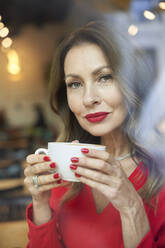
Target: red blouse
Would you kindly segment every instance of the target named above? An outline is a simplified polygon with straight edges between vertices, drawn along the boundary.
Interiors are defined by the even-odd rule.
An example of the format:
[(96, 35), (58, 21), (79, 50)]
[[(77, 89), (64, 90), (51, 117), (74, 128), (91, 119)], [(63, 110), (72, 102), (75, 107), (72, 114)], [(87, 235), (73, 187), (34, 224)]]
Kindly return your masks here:
[[(99, 214), (97, 213), (92, 193), (90, 188), (85, 184), (78, 196), (71, 200), (58, 210), (57, 206), (62, 196), (66, 191), (67, 189), (63, 187), (53, 189), (50, 201), (53, 215), (52, 219), (48, 222), (37, 227), (32, 221), (32, 204), (29, 205), (27, 209), (27, 220), (29, 227), (29, 234), (28, 232), (29, 242), (26, 248), (38, 248), (36, 247), (45, 248), (89, 248), (123, 248), (124, 246), (122, 236), (121, 221), (119, 212), (115, 209), (111, 203)], [(164, 187), (158, 195), (158, 203), (156, 212), (144, 202), (144, 206), (150, 223), (150, 230), (139, 243), (138, 248), (152, 248), (165, 247), (165, 189)], [(130, 176), (129, 179), (137, 190), (143, 186), (146, 180), (147, 176), (142, 173), (141, 166), (142, 164), (139, 165)], [(137, 178), (141, 175), (140, 179)]]

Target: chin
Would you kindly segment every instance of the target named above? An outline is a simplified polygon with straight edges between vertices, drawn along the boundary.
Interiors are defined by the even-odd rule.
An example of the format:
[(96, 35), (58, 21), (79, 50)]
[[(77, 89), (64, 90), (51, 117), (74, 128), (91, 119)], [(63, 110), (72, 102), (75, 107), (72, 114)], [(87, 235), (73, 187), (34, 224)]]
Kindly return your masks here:
[(113, 130), (115, 127), (112, 123), (111, 126), (108, 122), (108, 124), (104, 124), (100, 125), (100, 123), (96, 124), (90, 124), (82, 122), (79, 119), (79, 123), (82, 128), (86, 131), (92, 135), (98, 137), (96, 136), (100, 137), (104, 136), (108, 134), (113, 131)]
[(110, 133), (112, 131), (110, 130), (104, 130), (106, 129), (102, 130), (99, 128), (98, 129), (96, 128), (92, 129), (85, 129), (86, 131), (92, 135), (98, 137), (96, 136), (100, 137), (104, 136)]

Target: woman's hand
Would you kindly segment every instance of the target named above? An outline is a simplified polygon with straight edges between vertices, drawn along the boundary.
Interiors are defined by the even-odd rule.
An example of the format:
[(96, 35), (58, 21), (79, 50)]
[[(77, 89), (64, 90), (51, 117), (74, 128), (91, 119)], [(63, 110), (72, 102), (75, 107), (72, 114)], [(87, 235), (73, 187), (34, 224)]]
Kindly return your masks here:
[(145, 211), (141, 197), (140, 197), (129, 180), (121, 167), (120, 163), (113, 158), (108, 152), (91, 149), (82, 149), (82, 152), (87, 156), (79, 158), (72, 158), (71, 160), (73, 164), (71, 166), (72, 170), (77, 173), (81, 182), (86, 184), (100, 192), (108, 199), (119, 212), (122, 226), (122, 234), (124, 242), (124, 247), (128, 248), (137, 247), (140, 242), (150, 229), (148, 218)]
[(120, 163), (113, 158), (108, 152), (92, 149), (85, 149), (86, 153), (84, 153), (85, 157), (78, 158), (79, 161), (75, 163), (75, 158), (71, 159), (73, 164), (72, 168), (77, 165), (77, 169), (73, 171), (80, 175), (80, 181), (88, 185), (102, 193), (113, 205), (117, 209), (121, 212), (132, 207), (136, 206), (138, 207), (142, 205), (142, 201), (140, 196), (138, 194), (129, 180), (121, 167)]
[[(51, 189), (60, 185), (61, 181), (60, 179), (60, 175), (56, 172), (56, 164), (52, 162), (51, 162), (49, 157), (44, 155), (39, 155), (34, 154), (27, 156), (26, 160), (27, 162), (27, 166), (24, 171), (25, 177), (24, 182), (25, 184), (32, 196), (33, 206), (33, 221), (36, 225), (40, 225), (48, 222), (52, 217), (52, 211), (49, 204), (49, 201), (51, 193)], [(34, 177), (37, 176), (37, 178), (38, 186), (36, 188), (34, 182)]]
[[(28, 156), (27, 156), (26, 160), (27, 162), (27, 166), (24, 171), (25, 177), (24, 182), (25, 184), (32, 196), (33, 201), (39, 202), (42, 204), (46, 204), (49, 202), (50, 194), (50, 190), (54, 188), (55, 187), (60, 186), (61, 182), (61, 180), (60, 176), (56, 171), (56, 164), (53, 162), (51, 162), (49, 157), (42, 154), (38, 155), (32, 154)], [(33, 178), (34, 176), (38, 176), (37, 181), (38, 179), (38, 187), (35, 187), (34, 183), (33, 182)]]
[[(48, 204), (49, 202), (50, 195), (51, 191), (54, 187), (65, 186), (69, 185), (71, 183), (69, 182), (62, 182), (61, 178), (59, 174), (56, 170), (56, 163), (51, 161), (49, 157), (45, 155), (41, 154), (37, 155), (36, 154), (32, 154), (26, 157), (27, 166), (24, 171), (25, 178), (24, 181), (25, 184), (32, 196), (33, 202), (38, 202), (42, 204)], [(35, 187), (33, 180), (33, 176), (38, 176), (37, 179), (39, 186), (40, 187)], [(71, 142), (74, 143), (79, 143), (78, 139)]]

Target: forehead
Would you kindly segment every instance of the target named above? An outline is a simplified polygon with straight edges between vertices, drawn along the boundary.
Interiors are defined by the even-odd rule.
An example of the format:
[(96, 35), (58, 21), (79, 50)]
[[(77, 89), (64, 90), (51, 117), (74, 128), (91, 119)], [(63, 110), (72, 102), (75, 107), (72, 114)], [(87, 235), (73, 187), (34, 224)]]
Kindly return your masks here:
[(82, 43), (82, 44), (75, 46), (70, 49), (66, 55), (64, 62), (64, 71), (72, 70), (77, 68), (78, 70), (80, 66), (81, 67), (84, 67), (83, 68), (88, 66), (89, 69), (90, 65), (92, 67), (100, 67), (104, 65), (105, 66), (109, 64), (107, 58), (104, 53), (102, 49), (97, 45), (92, 43)]

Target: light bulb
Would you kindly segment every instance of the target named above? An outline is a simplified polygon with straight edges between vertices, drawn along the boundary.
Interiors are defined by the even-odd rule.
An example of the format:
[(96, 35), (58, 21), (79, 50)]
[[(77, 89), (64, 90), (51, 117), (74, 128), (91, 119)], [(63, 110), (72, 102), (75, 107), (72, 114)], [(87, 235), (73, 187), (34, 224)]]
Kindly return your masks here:
[(159, 2), (159, 5), (160, 9), (165, 10), (165, 2)]
[(12, 39), (8, 37), (2, 40), (2, 46), (5, 48), (9, 48), (12, 44)]
[(132, 36), (135, 36), (138, 32), (138, 27), (132, 24), (133, 25), (130, 25), (128, 29), (128, 33)]
[(156, 16), (153, 12), (146, 10), (144, 12), (144, 17), (149, 20), (153, 20), (157, 17)]
[(6, 27), (5, 27), (1, 29), (0, 30), (0, 37), (4, 38), (5, 37), (8, 35), (9, 31), (10, 30)]

